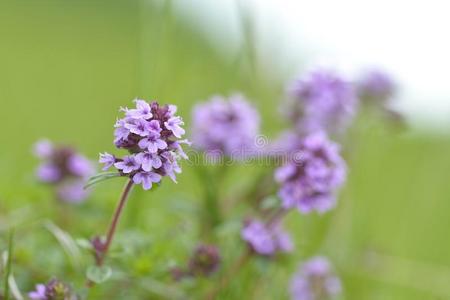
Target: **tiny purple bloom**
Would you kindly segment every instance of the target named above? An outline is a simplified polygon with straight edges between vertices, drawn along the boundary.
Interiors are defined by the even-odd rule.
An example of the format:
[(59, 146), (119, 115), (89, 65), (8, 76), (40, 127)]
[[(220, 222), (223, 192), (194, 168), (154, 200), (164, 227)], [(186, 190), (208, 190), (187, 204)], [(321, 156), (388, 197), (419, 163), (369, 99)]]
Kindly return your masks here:
[(160, 135), (158, 134), (153, 134), (140, 140), (138, 144), (141, 149), (146, 149), (151, 153), (156, 153), (159, 149), (163, 150), (163, 149), (167, 148), (167, 144), (164, 140), (160, 139)]
[(151, 132), (151, 133), (155, 134), (159, 134), (162, 130), (160, 124), (158, 120), (153, 120), (149, 122), (149, 128)]
[(47, 146), (40, 146), (41, 150), (44, 149), (45, 154), (40, 155), (44, 162), (37, 169), (37, 176), (40, 181), (53, 184), (53, 186), (57, 195), (60, 200), (70, 202), (80, 202), (86, 198), (89, 193), (83, 190), (84, 181), (95, 172), (94, 168), (90, 161), (85, 157), (75, 151), (72, 147), (59, 145), (51, 145), (51, 151), (45, 150), (50, 143), (51, 142), (46, 142)]
[(227, 156), (240, 157), (244, 154), (254, 150), (255, 146), (255, 139), (259, 132), (259, 127), (260, 119), (258, 111), (241, 95), (234, 95), (228, 98), (220, 96), (214, 96), (207, 102), (196, 106), (193, 111), (193, 115), (192, 138), (195, 146), (204, 151), (209, 152), (220, 153)]
[(327, 259), (323, 257), (314, 257), (303, 264), (299, 267), (299, 271), (293, 276), (290, 288), (292, 300), (324, 300), (335, 299), (340, 294), (342, 289), (340, 279), (333, 273), (331, 265)]
[(281, 229), (278, 224), (276, 226), (275, 224), (268, 226), (260, 221), (256, 220), (252, 220), (244, 226), (241, 232), (241, 237), (250, 245), (253, 250), (259, 254), (269, 256), (274, 254), (278, 251), (285, 252), (289, 252), (293, 250), (293, 245), (288, 234)]
[(303, 213), (309, 213), (313, 211), (323, 213), (333, 208), (336, 204), (336, 199), (335, 192), (344, 184), (346, 177), (346, 166), (345, 162), (339, 153), (339, 149), (338, 145), (330, 141), (323, 132), (319, 132), (307, 136), (300, 140), (296, 139), (290, 140), (293, 147), (289, 150), (288, 154), (293, 156), (286, 164), (278, 168), (275, 172), (275, 179), (281, 186), (278, 194), (282, 201), (283, 208), (296, 208)]
[(151, 108), (149, 104), (144, 100), (137, 99), (134, 101), (136, 105), (136, 109), (130, 109), (126, 111), (126, 115), (129, 117), (137, 119), (149, 119), (153, 116), (151, 112)]
[(295, 81), (289, 88), (290, 98), (284, 110), (286, 114), (294, 123), (298, 131), (302, 134), (307, 134), (323, 130), (330, 133), (342, 133), (350, 124), (356, 112), (358, 103), (358, 99), (351, 83), (333, 72), (326, 70), (316, 70)]
[(171, 131), (175, 137), (180, 138), (181, 138), (181, 136), (185, 134), (185, 130), (179, 125), (183, 125), (184, 123), (181, 118), (182, 117), (177, 116), (176, 117), (172, 117), (167, 121), (164, 124), (166, 128), (167, 129)]
[(390, 76), (380, 70), (373, 69), (366, 71), (356, 83), (356, 88), (360, 99), (368, 103), (376, 104), (381, 105), (385, 105), (395, 93), (396, 87), (394, 82)]
[(40, 165), (37, 170), (37, 176), (41, 181), (46, 182), (55, 182), (62, 178), (60, 177), (62, 176), (61, 172), (57, 166), (51, 163), (45, 163), (41, 165)]
[(67, 163), (67, 167), (70, 172), (74, 175), (81, 177), (87, 177), (91, 176), (94, 172), (94, 169), (91, 162), (86, 158), (84, 156), (77, 154), (73, 154), (75, 155), (70, 156)]
[(116, 128), (114, 132), (115, 139), (114, 142), (118, 142), (118, 141), (127, 139), (130, 133), (129, 129), (128, 129), (125, 127), (126, 123), (125, 119), (121, 119), (117, 121), (114, 127)]
[(124, 156), (123, 160), (121, 161), (116, 162), (114, 165), (117, 169), (122, 170), (123, 173), (127, 174), (139, 169), (141, 167), (140, 166), (136, 161), (134, 156), (130, 155), (128, 156)]
[(151, 171), (153, 169), (157, 169), (161, 167), (162, 166), (162, 162), (160, 156), (159, 156), (155, 153), (143, 152), (141, 152), (136, 155), (136, 162), (140, 164), (141, 164), (142, 169), (147, 172)]
[(150, 133), (150, 126), (149, 122), (143, 119), (133, 119), (131, 120), (125, 124), (125, 128), (129, 130), (130, 132), (138, 135), (144, 137), (149, 135)]
[(48, 158), (52, 155), (53, 150), (53, 146), (51, 142), (49, 140), (43, 139), (44, 140), (39, 140), (34, 146), (34, 154), (38, 157), (43, 159)]
[(173, 182), (177, 183), (175, 173), (181, 173), (181, 169), (178, 164), (176, 160), (170, 161), (169, 160), (163, 163), (163, 169), (166, 175), (170, 177)]
[(161, 181), (161, 175), (158, 174), (153, 172), (137, 172), (133, 177), (133, 182), (136, 184), (142, 184), (143, 188), (147, 190), (151, 189), (152, 185), (152, 183), (156, 183)]
[(35, 287), (35, 291), (32, 291), (28, 293), (28, 297), (32, 300), (48, 300), (48, 299), (46, 295), (46, 285), (44, 284), (37, 284)]
[(89, 191), (84, 188), (84, 181), (82, 180), (77, 180), (75, 181), (71, 181), (65, 182), (58, 186), (57, 190), (57, 194), (60, 200), (70, 203), (79, 203), (86, 199), (89, 194)]
[(100, 153), (100, 155), (99, 162), (105, 165), (104, 166), (102, 169), (104, 171), (108, 170), (109, 168), (113, 166), (116, 161), (115, 157), (112, 155), (106, 152), (104, 153)]

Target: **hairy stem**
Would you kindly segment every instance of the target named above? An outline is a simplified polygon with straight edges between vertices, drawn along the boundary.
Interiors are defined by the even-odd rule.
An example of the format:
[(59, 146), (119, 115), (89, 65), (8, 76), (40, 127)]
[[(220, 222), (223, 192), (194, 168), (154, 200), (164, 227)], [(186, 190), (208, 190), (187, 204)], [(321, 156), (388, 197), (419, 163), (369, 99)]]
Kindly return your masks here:
[(122, 193), (117, 207), (115, 211), (110, 225), (107, 233), (107, 237), (105, 242), (102, 247), (101, 254), (96, 261), (98, 266), (102, 266), (105, 258), (109, 249), (115, 233), (117, 225), (130, 192), (133, 186), (133, 182), (131, 178), (125, 186)]

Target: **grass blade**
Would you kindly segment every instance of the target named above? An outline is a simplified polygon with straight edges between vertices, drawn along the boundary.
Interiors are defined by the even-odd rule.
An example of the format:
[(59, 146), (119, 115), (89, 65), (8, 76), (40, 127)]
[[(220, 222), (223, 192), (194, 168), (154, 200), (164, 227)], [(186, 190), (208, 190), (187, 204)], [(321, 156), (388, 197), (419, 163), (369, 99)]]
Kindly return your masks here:
[(74, 268), (77, 268), (81, 266), (81, 253), (74, 239), (66, 232), (60, 228), (50, 221), (45, 221), (44, 226), (57, 240), (66, 253), (70, 260)]

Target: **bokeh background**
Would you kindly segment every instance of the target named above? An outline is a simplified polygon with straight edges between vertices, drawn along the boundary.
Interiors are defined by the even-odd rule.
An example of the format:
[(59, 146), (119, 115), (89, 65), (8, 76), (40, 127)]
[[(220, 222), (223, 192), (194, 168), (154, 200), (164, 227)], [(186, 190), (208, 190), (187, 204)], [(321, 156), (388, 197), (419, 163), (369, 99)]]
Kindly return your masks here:
[[(0, 152), (0, 251), (7, 249), (6, 236), (9, 228), (16, 226), (14, 276), (23, 293), (32, 289), (34, 284), (55, 276), (71, 282), (77, 287), (83, 287), (83, 273), (91, 258), (81, 254), (81, 259), (69, 257), (46, 222), (51, 221), (75, 239), (85, 239), (104, 232), (123, 182), (118, 178), (98, 185), (87, 202), (76, 207), (56, 205), (51, 192), (36, 181), (33, 174), (38, 162), (31, 153), (32, 144), (42, 137), (73, 145), (95, 161), (99, 152), (113, 152), (112, 131), (119, 107), (130, 105), (135, 96), (177, 105), (189, 128), (191, 107), (196, 103), (218, 93), (226, 95), (241, 90), (261, 112), (263, 132), (271, 138), (288, 125), (277, 111), (287, 82), (310, 64), (299, 52), (297, 56), (277, 48), (277, 38), (273, 36), (272, 49), (258, 49), (263, 45), (256, 38), (252, 6), (236, 4), (235, 27), (239, 39), (208, 27), (208, 19), (199, 21), (189, 16), (203, 4), (193, 0), (191, 8), (168, 1), (0, 1), (0, 114), (2, 146)], [(343, 280), (344, 292), (342, 299), (393, 299), (397, 300), (450, 299), (450, 187), (447, 174), (450, 169), (450, 142), (445, 123), (427, 127), (406, 113), (406, 127), (392, 126), (374, 114), (362, 114), (356, 122), (344, 153), (349, 163), (349, 181), (341, 195), (337, 209), (323, 217), (290, 213), (287, 222), (297, 249), (294, 254), (275, 263), (260, 259), (248, 265), (221, 294), (222, 299), (287, 299), (288, 280), (303, 259), (319, 253), (329, 256)], [(155, 299), (200, 298), (215, 279), (178, 284), (171, 281), (167, 269), (184, 261), (198, 242), (198, 208), (203, 192), (203, 185), (194, 174), (194, 167), (186, 163), (177, 185), (168, 182), (153, 193), (135, 189), (120, 226), (113, 280), (104, 284), (90, 295), (90, 299)], [(217, 230), (225, 267), (244, 248), (238, 237), (242, 216), (248, 207), (240, 204), (227, 212), (227, 222)], [(227, 176), (224, 193), (228, 199), (251, 183), (257, 169), (246, 166), (236, 166)], [(282, 59), (296, 56), (295, 64)], [(423, 94), (422, 101), (434, 101)]]

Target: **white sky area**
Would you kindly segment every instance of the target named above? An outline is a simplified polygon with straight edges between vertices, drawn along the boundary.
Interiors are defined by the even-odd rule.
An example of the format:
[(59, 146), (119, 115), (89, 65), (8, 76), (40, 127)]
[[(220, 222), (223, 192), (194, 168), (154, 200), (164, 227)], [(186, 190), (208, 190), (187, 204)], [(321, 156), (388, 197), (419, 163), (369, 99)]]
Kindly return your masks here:
[[(181, 13), (190, 17), (227, 54), (237, 50), (241, 39), (239, 7), (248, 8), (255, 20), (258, 48), (261, 56), (270, 55), (270, 59), (276, 63), (281, 72), (289, 71), (293, 75), (309, 67), (320, 66), (328, 66), (351, 76), (368, 67), (379, 67), (391, 74), (400, 85), (400, 92), (395, 106), (416, 125), (442, 129), (450, 126), (450, 11), (450, 1), (445, 0), (298, 0), (176, 0), (175, 2)], [(229, 41), (226, 45), (222, 44), (225, 39)]]

